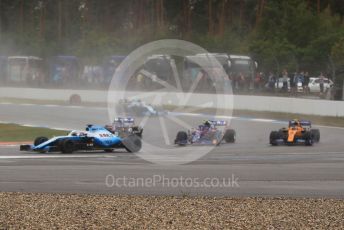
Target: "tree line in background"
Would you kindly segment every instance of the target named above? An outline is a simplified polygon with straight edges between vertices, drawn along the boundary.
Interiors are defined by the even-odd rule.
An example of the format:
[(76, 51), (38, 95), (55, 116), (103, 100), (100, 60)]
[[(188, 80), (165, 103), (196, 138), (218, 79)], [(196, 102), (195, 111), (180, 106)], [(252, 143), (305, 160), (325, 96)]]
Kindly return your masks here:
[(248, 54), (258, 61), (261, 69), (265, 71), (281, 71), (285, 68), (291, 71), (315, 71), (337, 69), (344, 65), (344, 1), (340, 0), (185, 0), (32, 0), (0, 0), (0, 55), (35, 55), (43, 57), (58, 55), (74, 55), (85, 58), (90, 62), (95, 62), (97, 58), (109, 55), (120, 54), (126, 54), (142, 44), (158, 39), (169, 38), (184, 39), (195, 43), (205, 48), (211, 52), (222, 52), (240, 54)]

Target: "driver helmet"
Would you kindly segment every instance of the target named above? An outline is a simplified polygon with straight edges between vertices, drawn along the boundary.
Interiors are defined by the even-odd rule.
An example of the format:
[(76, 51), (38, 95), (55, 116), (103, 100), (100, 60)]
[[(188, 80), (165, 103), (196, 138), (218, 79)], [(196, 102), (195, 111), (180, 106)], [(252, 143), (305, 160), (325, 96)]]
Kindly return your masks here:
[(203, 123), (204, 126), (210, 128), (211, 126), (211, 122), (210, 124), (209, 120), (204, 120)]
[(77, 134), (77, 131), (72, 131), (70, 135), (71, 136), (77, 136), (78, 132)]
[(299, 126), (299, 120), (298, 119), (294, 119), (290, 122), (290, 126), (295, 127), (295, 126)]

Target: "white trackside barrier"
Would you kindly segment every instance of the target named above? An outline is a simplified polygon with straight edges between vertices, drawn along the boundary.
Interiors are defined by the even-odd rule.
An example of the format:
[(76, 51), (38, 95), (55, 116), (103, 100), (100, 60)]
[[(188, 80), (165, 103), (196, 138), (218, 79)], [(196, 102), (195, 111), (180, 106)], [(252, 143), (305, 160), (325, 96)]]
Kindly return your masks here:
[[(126, 91), (125, 98), (140, 98), (147, 103), (156, 104), (165, 104), (175, 106), (179, 105), (209, 108), (245, 110), (256, 111), (263, 111), (289, 113), (307, 114), (325, 116), (344, 116), (344, 101), (334, 101), (310, 99), (289, 98), (285, 97), (259, 96), (228, 95), (200, 94), (190, 94), (188, 98), (185, 94), (179, 93), (131, 92)], [(74, 90), (52, 89), (20, 88), (0, 87), (0, 98), (15, 98), (22, 99), (45, 100), (70, 101), (71, 95), (79, 95), (82, 102), (107, 103), (108, 97), (113, 101), (121, 97), (121, 92), (112, 92), (109, 96), (107, 91), (95, 90)]]

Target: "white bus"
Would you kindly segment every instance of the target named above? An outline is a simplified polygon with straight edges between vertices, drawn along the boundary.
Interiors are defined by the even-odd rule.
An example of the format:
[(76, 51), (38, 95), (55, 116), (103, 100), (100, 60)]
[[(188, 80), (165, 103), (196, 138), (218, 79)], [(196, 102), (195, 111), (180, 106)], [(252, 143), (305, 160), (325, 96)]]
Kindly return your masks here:
[[(252, 88), (252, 84), (254, 79), (257, 67), (257, 63), (250, 58), (252, 57), (240, 55), (231, 55), (223, 53), (206, 53), (204, 54), (198, 54), (191, 56), (186, 56), (184, 63), (184, 76), (185, 80), (193, 81), (198, 73), (200, 71), (204, 68), (215, 68), (217, 63), (210, 63), (209, 57), (214, 58), (218, 61), (218, 63), (222, 65), (223, 69), (229, 78), (235, 83), (237, 80), (239, 75), (245, 76), (245, 79), (250, 88)], [(203, 88), (207, 88), (209, 83), (209, 79), (204, 85)], [(202, 67), (198, 64), (201, 63)]]

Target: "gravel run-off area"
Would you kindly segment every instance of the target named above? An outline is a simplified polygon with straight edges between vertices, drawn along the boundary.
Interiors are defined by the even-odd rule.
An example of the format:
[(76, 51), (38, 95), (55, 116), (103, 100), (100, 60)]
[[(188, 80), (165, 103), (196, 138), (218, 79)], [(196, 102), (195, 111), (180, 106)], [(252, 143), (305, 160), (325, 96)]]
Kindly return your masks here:
[(8, 193), (0, 193), (0, 229), (344, 229), (344, 200), (330, 199), (310, 199), (266, 198), (221, 198), (197, 197), (141, 196), (89, 195), (55, 194)]

